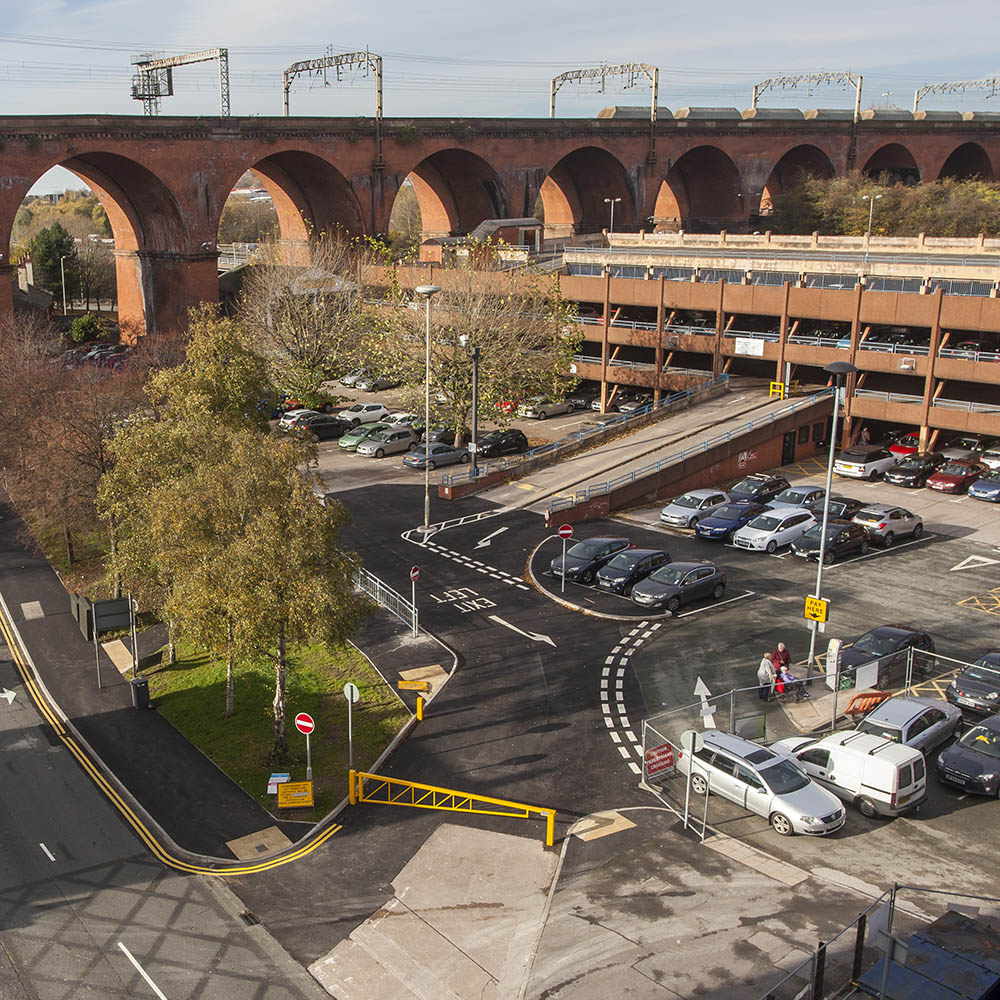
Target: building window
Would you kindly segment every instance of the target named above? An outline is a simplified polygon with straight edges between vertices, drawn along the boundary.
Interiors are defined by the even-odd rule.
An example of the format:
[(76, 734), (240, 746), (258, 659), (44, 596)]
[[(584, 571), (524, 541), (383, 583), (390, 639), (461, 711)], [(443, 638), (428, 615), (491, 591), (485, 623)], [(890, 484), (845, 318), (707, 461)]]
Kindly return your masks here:
[(798, 428), (798, 444), (806, 444), (809, 440), (809, 425), (804, 425)]
[(823, 440), (825, 435), (825, 430), (826, 424), (823, 422), (818, 422), (813, 425), (812, 436), (813, 442), (819, 442)]

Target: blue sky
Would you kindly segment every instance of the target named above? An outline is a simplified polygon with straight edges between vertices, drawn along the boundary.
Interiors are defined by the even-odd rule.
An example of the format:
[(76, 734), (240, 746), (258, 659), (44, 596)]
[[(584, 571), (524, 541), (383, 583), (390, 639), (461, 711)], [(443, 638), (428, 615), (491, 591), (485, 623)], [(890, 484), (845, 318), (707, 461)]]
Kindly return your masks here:
[[(568, 69), (638, 60), (660, 66), (660, 106), (749, 106), (753, 83), (777, 75), (845, 69), (864, 74), (863, 106), (911, 106), (914, 88), (926, 83), (988, 77), (999, 70), (992, 29), (997, 6), (984, 0), (954, 0), (946, 5), (925, 0), (844, 0), (837, 4), (781, 0), (757, 7), (733, 0), (702, 4), (638, 1), (616, 6), (589, 0), (509, 1), (503, 4), (447, 0), (423, 8), (396, 0), (335, 6), (327, 0), (286, 0), (280, 3), (251, 0), (173, 0), (168, 4), (138, 4), (131, 0), (40, 0), (33, 4), (8, 5), (0, 34), (0, 86), (3, 114), (139, 114), (142, 107), (130, 98), (131, 54), (150, 51), (169, 54), (219, 46), (229, 47), (233, 115), (280, 115), (280, 72), (294, 61), (367, 47), (385, 57), (385, 116), (546, 117), (550, 77)], [(332, 116), (373, 114), (374, 85), (360, 73), (350, 72), (332, 86), (299, 78), (291, 94), (292, 114)], [(164, 100), (162, 114), (216, 114), (220, 103), (215, 68), (207, 64), (175, 70), (175, 96)], [(607, 104), (646, 104), (650, 98), (644, 86), (625, 91), (614, 81), (603, 95), (592, 86), (568, 85), (560, 91), (556, 110), (562, 116), (591, 116)], [(762, 107), (849, 107), (853, 97), (840, 86), (769, 92)], [(1000, 98), (971, 92), (927, 98), (925, 108), (1000, 109)]]

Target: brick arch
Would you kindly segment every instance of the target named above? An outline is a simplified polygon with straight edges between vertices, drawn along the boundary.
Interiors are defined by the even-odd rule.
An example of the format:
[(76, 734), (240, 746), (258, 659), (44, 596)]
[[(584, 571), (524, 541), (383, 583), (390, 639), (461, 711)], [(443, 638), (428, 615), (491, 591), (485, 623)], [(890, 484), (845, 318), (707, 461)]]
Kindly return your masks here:
[(918, 183), (920, 179), (920, 171), (912, 152), (900, 143), (889, 143), (881, 147), (871, 154), (862, 168), (862, 173), (875, 179), (886, 173), (894, 181), (905, 183)]
[(947, 158), (938, 174), (938, 179), (950, 178), (961, 179), (978, 178), (985, 181), (994, 181), (994, 173), (990, 157), (982, 146), (974, 142), (966, 142), (954, 149)]
[(600, 147), (584, 146), (573, 150), (562, 157), (549, 171), (540, 185), (539, 194), (543, 203), (546, 239), (567, 236), (576, 233), (599, 232), (610, 226), (610, 205), (605, 203), (606, 198), (621, 199), (614, 204), (616, 229), (635, 229), (637, 216), (635, 195), (626, 169), (616, 156)]
[(432, 153), (414, 165), (406, 176), (411, 182), (419, 204), (424, 238), (468, 234), (486, 219), (508, 217), (508, 198), (503, 184), (497, 172), (487, 160), (465, 149), (445, 148)]
[(658, 191), (654, 209), (654, 223), (657, 229), (709, 232), (729, 228), (739, 228), (744, 225), (746, 217), (740, 174), (734, 162), (725, 152), (714, 146), (702, 145), (687, 151), (672, 164)]
[(789, 189), (806, 176), (813, 176), (827, 179), (835, 176), (835, 168), (828, 155), (819, 147), (808, 144), (801, 144), (787, 151), (777, 162), (771, 171), (766, 182), (761, 196), (759, 212), (765, 213), (771, 210), (772, 197)]

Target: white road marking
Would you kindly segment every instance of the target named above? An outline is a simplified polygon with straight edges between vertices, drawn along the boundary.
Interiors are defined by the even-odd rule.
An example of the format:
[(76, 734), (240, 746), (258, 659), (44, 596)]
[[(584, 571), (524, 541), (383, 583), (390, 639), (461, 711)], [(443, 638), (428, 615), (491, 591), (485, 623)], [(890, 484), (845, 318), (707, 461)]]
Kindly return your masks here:
[(629, 755), (629, 749), (623, 746), (619, 745), (617, 748), (619, 752), (624, 759), (628, 759)]
[(609, 675), (610, 671), (610, 666), (606, 665), (606, 666), (602, 668), (602, 677), (606, 677)]
[(630, 724), (628, 718), (623, 709), (619, 711), (620, 713), (619, 721), (623, 728), (630, 728)]
[(629, 762), (629, 766), (634, 774), (639, 774), (642, 772), (642, 768), (634, 762)]
[(499, 528), (476, 543), (475, 548), (478, 549), (491, 546), (491, 540), (508, 529), (506, 526)]
[(546, 643), (555, 648), (556, 644), (549, 636), (542, 634), (523, 630), (502, 618), (492, 614), (489, 619), (533, 641)]
[(605, 714), (610, 715), (611, 713), (611, 707), (607, 700), (605, 696), (602, 696), (602, 710)]
[(628, 739), (633, 743), (636, 744), (639, 742), (633, 731), (630, 728), (625, 734)]
[(0, 698), (6, 700), (9, 706), (11, 705), (16, 696), (15, 692), (5, 688), (0, 692)]
[(609, 729), (613, 729), (614, 725), (613, 719), (609, 717), (605, 717), (604, 720), (606, 725)]
[(977, 555), (971, 555), (949, 570), (951, 572), (974, 568), (978, 568), (994, 564), (1000, 563), (1000, 560)]
[(635, 639), (634, 644), (633, 644), (636, 648), (643, 644), (644, 640), (642, 637)]
[(620, 744), (623, 738), (616, 732), (612, 731), (609, 735), (615, 744)]
[(55, 857), (45, 844), (40, 842), (39, 845), (45, 854), (51, 862), (55, 862), (56, 858)]
[(685, 612), (676, 616), (678, 619), (690, 616), (721, 607), (727, 604), (744, 599), (750, 596), (754, 596), (756, 592), (747, 592), (741, 595), (719, 602), (715, 602), (706, 606)]
[(148, 974), (130, 952), (123, 942), (119, 941), (118, 946), (149, 986), (159, 1000), (167, 1000), (167, 998)]

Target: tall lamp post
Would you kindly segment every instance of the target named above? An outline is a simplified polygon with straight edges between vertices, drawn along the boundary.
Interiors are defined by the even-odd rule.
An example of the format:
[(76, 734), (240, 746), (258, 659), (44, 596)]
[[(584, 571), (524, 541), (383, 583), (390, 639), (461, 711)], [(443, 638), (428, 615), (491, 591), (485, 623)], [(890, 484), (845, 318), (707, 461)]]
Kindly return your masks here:
[(613, 237), (614, 229), (614, 218), (615, 204), (621, 202), (621, 197), (617, 197), (613, 198), (604, 198), (604, 203), (610, 205), (610, 218), (609, 239)]
[[(838, 361), (824, 366), (824, 370), (832, 375), (835, 381), (834, 401), (826, 479), (826, 490), (824, 498), (820, 542), (817, 564), (816, 586), (813, 596), (818, 599), (822, 597), (822, 580), (826, 554), (827, 532), (834, 460), (836, 447), (841, 388), (843, 381), (847, 375), (859, 371), (856, 367), (848, 362)], [(807, 672), (807, 678), (811, 677), (815, 660), (816, 638), (818, 630), (818, 623), (812, 622)]]
[(425, 488), (424, 501), (424, 519), (423, 532), (425, 543), (430, 531), (430, 472), (429, 457), (430, 407), (430, 359), (431, 329), (431, 298), (441, 290), (440, 286), (428, 285), (422, 285), (415, 288), (415, 293), (425, 298), (426, 335), (425, 342), (425, 422), (424, 436), (425, 448), (424, 484)]
[(62, 287), (63, 315), (67, 316), (67, 303), (65, 278), (64, 261), (68, 255), (62, 255), (60, 258), (61, 285)]
[(861, 199), (869, 201), (869, 216), (866, 237), (864, 260), (866, 266), (869, 259), (870, 242), (873, 220), (874, 202), (881, 199), (883, 195), (863, 195)]

